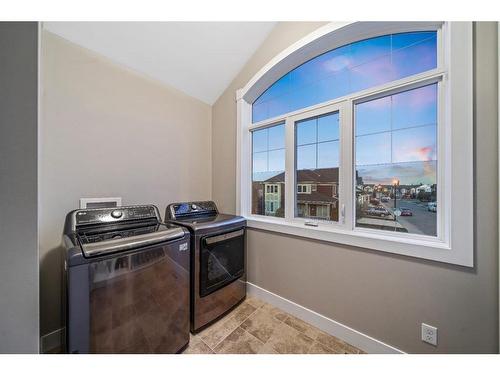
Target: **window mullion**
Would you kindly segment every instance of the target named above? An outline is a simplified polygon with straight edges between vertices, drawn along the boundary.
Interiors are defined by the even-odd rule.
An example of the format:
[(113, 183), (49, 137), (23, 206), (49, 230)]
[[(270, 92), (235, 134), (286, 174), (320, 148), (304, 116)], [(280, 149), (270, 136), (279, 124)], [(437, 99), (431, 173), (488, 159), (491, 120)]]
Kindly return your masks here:
[(294, 122), (289, 118), (287, 118), (285, 124), (285, 218), (288, 222), (293, 219), (295, 214), (295, 170), (295, 139)]
[(353, 126), (352, 101), (348, 100), (341, 105), (340, 114), (340, 146), (341, 150), (340, 161), (340, 170), (341, 172), (339, 184), (339, 224), (345, 227), (345, 229), (352, 230), (354, 221), (354, 210), (355, 192), (356, 186), (354, 182), (354, 162), (353, 157), (354, 153), (353, 132)]

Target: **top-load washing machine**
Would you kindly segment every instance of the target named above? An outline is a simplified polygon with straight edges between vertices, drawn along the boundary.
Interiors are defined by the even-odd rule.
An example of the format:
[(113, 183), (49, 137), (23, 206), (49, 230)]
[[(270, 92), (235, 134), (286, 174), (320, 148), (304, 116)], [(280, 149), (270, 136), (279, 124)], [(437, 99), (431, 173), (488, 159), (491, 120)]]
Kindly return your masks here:
[(127, 206), (115, 208), (83, 209), (73, 211), (67, 214), (63, 238), (64, 245), (63, 258), (65, 280), (63, 301), (66, 330), (66, 348), (68, 353), (175, 353), (180, 351), (189, 343), (189, 298), (190, 234), (184, 227), (162, 223), (157, 207), (151, 205), (141, 206)]

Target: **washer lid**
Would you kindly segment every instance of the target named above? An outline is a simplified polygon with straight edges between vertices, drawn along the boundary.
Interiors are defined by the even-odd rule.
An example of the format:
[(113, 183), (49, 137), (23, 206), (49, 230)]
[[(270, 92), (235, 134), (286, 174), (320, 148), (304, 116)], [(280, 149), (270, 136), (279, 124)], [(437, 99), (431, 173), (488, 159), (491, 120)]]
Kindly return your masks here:
[(111, 253), (124, 251), (147, 246), (161, 242), (165, 242), (184, 237), (184, 230), (179, 227), (168, 227), (161, 225), (153, 231), (146, 233), (133, 235), (129, 235), (125, 237), (112, 237), (111, 239), (107, 239), (91, 242), (84, 242), (80, 241), (80, 246), (85, 257), (92, 257), (99, 256)]
[(169, 222), (187, 227), (191, 232), (201, 231), (207, 229), (212, 229), (239, 224), (243, 226), (246, 222), (244, 218), (240, 216), (225, 214), (215, 214), (217, 215), (195, 217), (179, 219), (170, 221)]

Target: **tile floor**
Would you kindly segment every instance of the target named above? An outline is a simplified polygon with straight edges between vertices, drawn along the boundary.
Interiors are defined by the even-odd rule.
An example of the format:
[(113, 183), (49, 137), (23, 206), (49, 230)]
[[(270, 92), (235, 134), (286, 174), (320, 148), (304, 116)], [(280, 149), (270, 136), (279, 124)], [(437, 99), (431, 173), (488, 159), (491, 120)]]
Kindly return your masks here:
[(188, 354), (362, 354), (362, 351), (348, 344), (269, 304), (263, 302), (253, 297), (247, 297), (245, 301), (220, 320), (195, 335), (191, 335), (189, 346), (183, 353)]

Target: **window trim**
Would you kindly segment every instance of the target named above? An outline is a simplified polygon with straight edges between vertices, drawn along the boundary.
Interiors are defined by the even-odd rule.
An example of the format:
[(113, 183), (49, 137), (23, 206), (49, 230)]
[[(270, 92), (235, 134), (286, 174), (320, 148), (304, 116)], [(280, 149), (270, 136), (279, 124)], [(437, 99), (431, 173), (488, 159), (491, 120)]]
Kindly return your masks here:
[[(436, 140), (437, 146), (437, 186), (442, 188), (437, 189), (437, 214), (436, 224), (437, 236), (428, 236), (419, 234), (403, 233), (394, 232), (390, 235), (397, 237), (406, 237), (411, 236), (420, 239), (433, 241), (437, 238), (440, 241), (447, 243), (448, 240), (444, 232), (445, 217), (442, 213), (450, 204), (446, 199), (443, 187), (446, 187), (446, 180), (444, 176), (445, 171), (441, 160), (445, 160), (446, 157), (444, 153), (446, 148), (440, 144), (440, 139), (446, 139), (450, 134), (448, 127), (446, 125), (446, 120), (441, 110), (443, 107), (443, 94), (446, 90), (444, 79), (445, 73), (436, 76), (432, 75), (432, 78), (426, 78), (420, 81), (415, 81), (407, 85), (398, 85), (398, 87), (392, 88), (385, 91), (380, 91), (372, 95), (367, 95), (362, 98), (352, 100), (351, 110), (357, 104), (384, 97), (423, 87), (437, 83), (437, 108), (438, 112), (437, 117), (437, 136)], [(356, 216), (352, 214), (352, 230), (355, 232), (378, 233), (381, 230), (360, 227), (356, 226)], [(356, 149), (356, 143), (354, 140), (354, 116), (349, 125), (349, 132), (353, 138), (351, 142), (352, 146), (352, 154), (355, 155)], [(352, 162), (352, 181), (354, 186), (356, 164), (354, 159)], [(356, 194), (353, 194), (352, 211), (356, 203)]]
[[(236, 200), (237, 213), (246, 217), (249, 227), (342, 244), (472, 267), (474, 263), (473, 238), (473, 143), (472, 100), (472, 22), (367, 22), (337, 23), (328, 24), (295, 43), (273, 59), (254, 76), (243, 89), (237, 90), (237, 189)], [(443, 168), (438, 172), (439, 200), (444, 208), (437, 211), (445, 218), (442, 222), (442, 238), (378, 231), (373, 229), (353, 227), (355, 218), (352, 211), (352, 204), (339, 207), (339, 223), (314, 222), (314, 226), (303, 225), (312, 220), (269, 217), (251, 214), (251, 150), (249, 146), (250, 131), (286, 121), (292, 117), (323, 110), (326, 106), (345, 105), (343, 112), (352, 119), (352, 106), (344, 104), (363, 97), (381, 93), (409, 85), (421, 85), (425, 82), (440, 79), (438, 119), (438, 169)], [(253, 124), (251, 120), (251, 103), (281, 75), (313, 57), (344, 44), (363, 39), (397, 32), (438, 30), (438, 67), (433, 70), (339, 98)], [(287, 155), (293, 148), (294, 132), (285, 124), (286, 171), (294, 171), (294, 160)], [(287, 172), (285, 176), (285, 189), (295, 194), (294, 173)], [(352, 172), (344, 185), (339, 184), (340, 194), (343, 186), (354, 198)], [(285, 199), (285, 215), (294, 215), (295, 200)], [(347, 156), (354, 169), (353, 153)], [(353, 144), (352, 130), (346, 138)], [(342, 214), (347, 220), (340, 224)]]
[[(338, 112), (339, 116), (339, 124), (343, 121), (345, 101), (335, 101), (334, 103), (310, 110), (301, 112), (294, 115), (286, 115), (285, 132), (290, 132), (293, 139), (293, 147), (285, 147), (286, 161), (286, 167), (291, 166), (292, 173), (285, 173), (285, 180), (287, 176), (292, 188), (287, 193), (295, 199), (288, 199), (285, 208), (285, 220), (297, 222), (303, 225), (307, 223), (315, 225), (319, 225), (319, 221), (311, 218), (304, 218), (296, 216), (296, 195), (295, 191), (296, 181), (296, 147), (295, 143), (296, 125), (297, 122), (313, 117), (320, 116), (324, 114)], [(346, 137), (343, 136), (344, 129), (339, 125), (339, 195), (339, 202), (343, 202), (347, 198), (340, 187), (341, 182), (346, 177), (344, 169), (342, 167), (344, 159), (347, 157), (345, 153), (346, 149), (344, 142)], [(345, 228), (345, 216), (342, 216), (339, 208), (339, 221), (329, 221), (321, 220), (321, 225), (327, 225), (332, 228)]]

